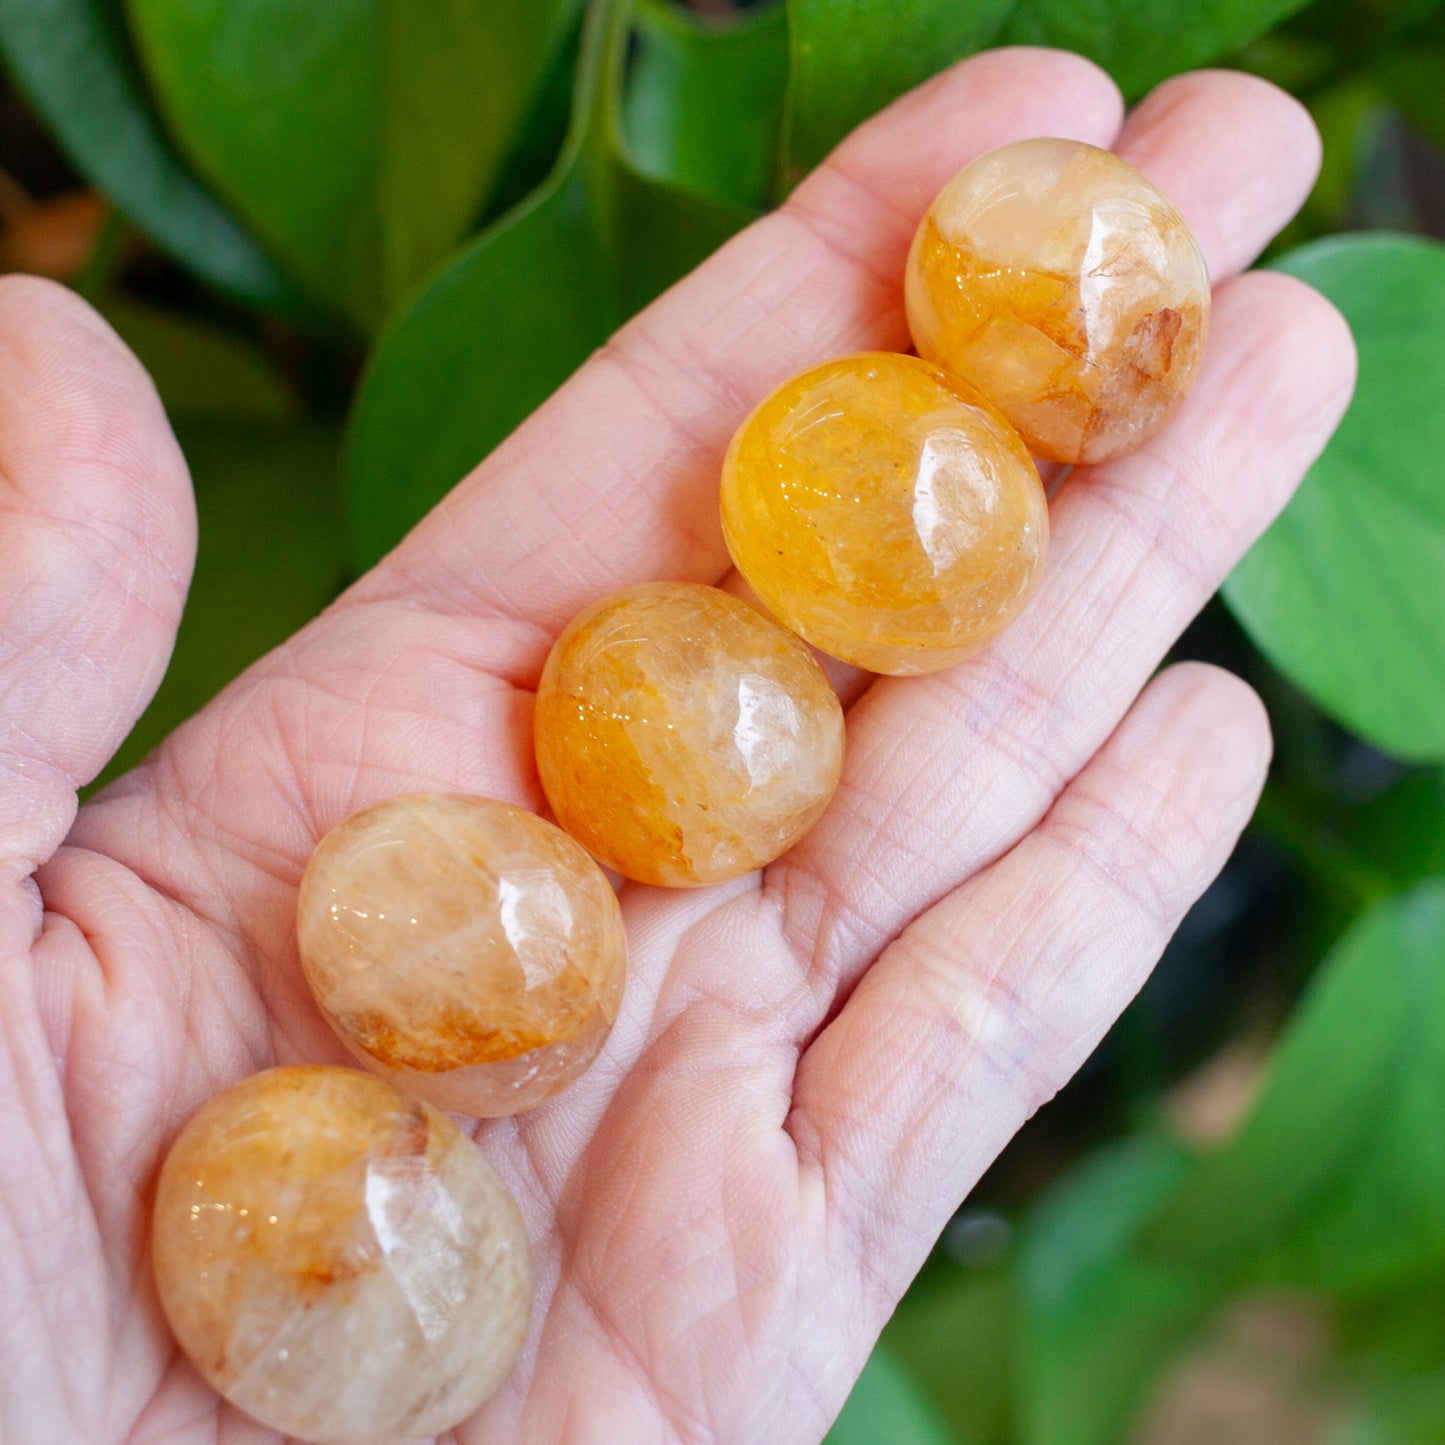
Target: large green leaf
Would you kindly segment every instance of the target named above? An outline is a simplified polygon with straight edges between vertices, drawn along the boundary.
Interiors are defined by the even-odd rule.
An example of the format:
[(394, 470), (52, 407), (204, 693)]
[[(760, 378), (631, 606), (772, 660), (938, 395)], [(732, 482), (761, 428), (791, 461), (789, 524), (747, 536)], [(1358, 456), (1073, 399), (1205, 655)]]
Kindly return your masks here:
[(577, 0), (443, 0), (426, 6), (393, 0), (126, 0), (144, 59), (171, 125), (196, 164), (310, 292), (370, 330), (449, 252), (477, 217)]
[(1445, 1440), (1445, 1368), (1436, 1360), (1434, 1369), (1413, 1380), (1399, 1382), (1372, 1392), (1350, 1409), (1331, 1434), (1325, 1445), (1441, 1445)]
[(1163, 1364), (1202, 1324), (1216, 1299), (1206, 1281), (1141, 1259), (1135, 1248), (1138, 1233), (1164, 1198), (1176, 1187), (1188, 1167), (1188, 1159), (1164, 1141), (1143, 1135), (1088, 1159), (1040, 1201), (1021, 1238), (1020, 1266), (1024, 1305), (1024, 1335), (1020, 1445), (1118, 1445)]
[(886, 1348), (875, 1349), (835, 1424), (826, 1437), (824, 1445), (899, 1445), (953, 1445), (949, 1436), (916, 1386)]
[(918, 1386), (947, 1429), (953, 1445), (1014, 1445), (1013, 1418), (1019, 1332), (1018, 1282), (1011, 1258), (985, 1269), (964, 1268), (946, 1259), (937, 1261), (908, 1291), (882, 1335), (882, 1344)]
[(706, 24), (665, 0), (638, 0), (635, 50), (626, 87), (623, 134), (629, 160), (645, 175), (725, 202), (762, 209), (770, 199), (788, 68), (788, 35), (785, 8), (778, 3), (728, 25)]
[(199, 182), (165, 136), (149, 104), (115, 0), (0, 0), (0, 52), (19, 86), (77, 166), (141, 230), (193, 272), (242, 299), (274, 309), (290, 305), (290, 292), (279, 271), (224, 207)]
[(297, 399), (264, 356), (255, 347), (227, 331), (189, 316), (128, 300), (114, 300), (103, 305), (104, 314), (150, 375), (173, 422), (219, 421), (257, 423), (282, 423), (296, 421), (301, 413)]
[(1088, 55), (1109, 70), (1131, 98), (1169, 75), (1228, 54), (1307, 2), (1303, 0), (1199, 0), (1184, 6), (1177, 0), (788, 0), (794, 48), (784, 164), (787, 178), (794, 181), (818, 162), (847, 131), (901, 93), (960, 58), (990, 46), (1019, 43), (1055, 46)]
[(621, 156), (617, 93), (628, 36), (629, 7), (620, 0), (605, 0), (593, 10), (581, 57), (573, 128), (555, 173), (538, 192), (471, 243), (386, 333), (374, 354), (354, 409), (348, 446), (347, 509), (356, 560), (368, 567), (579, 365), (625, 318), (712, 250), (749, 218), (744, 210), (676, 191), (638, 174)]
[(1445, 443), (1445, 248), (1413, 238), (1371, 234), (1325, 239), (1283, 257), (1278, 266), (1325, 292), (1350, 322), (1360, 353), (1360, 378), (1352, 406), (1337, 433), (1285, 512), (1233, 573), (1224, 588), (1224, 598), (1259, 647), (1282, 672), (1339, 721), (1385, 750), (1420, 760), (1445, 757), (1445, 494), (1440, 461)]
[(1434, 43), (1403, 48), (1387, 56), (1377, 68), (1379, 82), (1389, 96), (1400, 108), (1411, 123), (1438, 145), (1445, 143), (1445, 45), (1437, 38)]
[(1373, 908), (1347, 933), (1324, 962), (1278, 1049), (1264, 1090), (1236, 1137), (1197, 1167), (1150, 1225), (1147, 1243), (1152, 1257), (1247, 1283), (1270, 1283), (1348, 1293), (1373, 1291), (1445, 1267), (1445, 1131), (1439, 1126), (1445, 1087), (1445, 882), (1431, 881)]
[(1347, 842), (1360, 851), (1398, 887), (1407, 887), (1430, 877), (1445, 877), (1445, 770), (1431, 769), (1409, 774), (1357, 812), (1344, 829)]

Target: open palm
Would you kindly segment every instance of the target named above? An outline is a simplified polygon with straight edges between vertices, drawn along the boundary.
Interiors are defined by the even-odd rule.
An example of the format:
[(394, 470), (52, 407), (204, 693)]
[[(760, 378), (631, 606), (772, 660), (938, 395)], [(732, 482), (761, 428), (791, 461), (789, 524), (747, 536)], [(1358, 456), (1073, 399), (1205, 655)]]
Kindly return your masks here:
[(305, 993), (292, 937), (297, 882), (314, 842), (344, 815), (387, 795), (424, 788), (478, 793), (541, 808), (530, 750), (531, 693), (552, 638), (579, 607), (618, 587), (653, 577), (721, 582), (729, 573), (715, 506), (719, 464), (731, 429), (784, 376), (847, 350), (906, 347), (900, 280), (910, 233), (936, 188), (978, 152), (1029, 134), (1067, 135), (1115, 147), (1162, 186), (1194, 226), (1218, 283), (1211, 345), (1197, 387), (1172, 426), (1140, 453), (1068, 478), (1053, 503), (1054, 548), (1044, 586), (1023, 619), (982, 657), (927, 679), (838, 678), (849, 708), (847, 765), (835, 804), (805, 842), (762, 874), (691, 893), (623, 888), (633, 963), (624, 1008), (606, 1052), (584, 1080), (538, 1111), (480, 1127), (478, 1140), (519, 1197), (535, 1252), (539, 1296), (524, 1356), (504, 1390), (456, 1435), (461, 1442), (818, 1441), (950, 1211), (1024, 1119), (1068, 1078), (1139, 985), (1184, 911), (1220, 866), (1253, 806), (1270, 750), (1263, 712), (1245, 686), (1213, 669), (1185, 665), (1148, 680), (1177, 635), (1280, 506), (1337, 421), (1352, 382), (1350, 339), (1331, 308), (1287, 277), (1235, 274), (1290, 215), (1312, 180), (1318, 142), (1299, 107), (1261, 82), (1219, 73), (1171, 81), (1122, 122), (1113, 85), (1087, 63), (1055, 52), (1002, 51), (964, 63), (865, 126), (775, 214), (752, 227), (630, 325), (442, 504), (384, 563), (77, 816), (74, 789), (101, 768), (151, 695), (173, 641), (193, 552), (192, 506), (185, 469), (148, 381), (103, 323), (66, 292), (28, 279), (0, 283), (0, 1438), (6, 1445), (274, 1439), (215, 1397), (174, 1348), (150, 1286), (146, 1211), (157, 1165), (183, 1119), (218, 1089), (274, 1062), (348, 1061)]

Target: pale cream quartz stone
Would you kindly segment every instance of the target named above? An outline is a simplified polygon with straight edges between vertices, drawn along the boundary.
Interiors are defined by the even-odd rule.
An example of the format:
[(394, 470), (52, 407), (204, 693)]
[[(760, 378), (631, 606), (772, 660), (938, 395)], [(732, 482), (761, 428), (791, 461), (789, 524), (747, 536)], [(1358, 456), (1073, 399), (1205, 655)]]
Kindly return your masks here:
[(511, 1194), (474, 1144), (441, 1114), (350, 1068), (288, 1067), (253, 1075), (209, 1102), (185, 1125), (161, 1169), (153, 1218), (154, 1272), (162, 1308), (184, 1352), (219, 1394), (269, 1427), (320, 1445), (393, 1445), (448, 1429), (471, 1414), (502, 1384), (523, 1344), (531, 1306), (532, 1278), (527, 1236)]
[(324, 1015), (359, 1062), (397, 1087), (450, 1111), (489, 1118), (518, 1112), (551, 1097), (585, 1070), (605, 1042), (620, 1005), (626, 974), (626, 941), (616, 897), (606, 877), (582, 847), (553, 825), (519, 808), (484, 797), (416, 793), (386, 800), (345, 819), (322, 839), (304, 872), (298, 899), (298, 945), (306, 978)]

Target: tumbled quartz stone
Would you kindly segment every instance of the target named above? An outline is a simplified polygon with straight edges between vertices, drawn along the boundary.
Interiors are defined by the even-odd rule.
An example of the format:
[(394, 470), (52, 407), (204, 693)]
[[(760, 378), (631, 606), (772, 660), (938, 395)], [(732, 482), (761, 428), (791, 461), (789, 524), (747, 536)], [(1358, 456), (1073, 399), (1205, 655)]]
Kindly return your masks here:
[(1034, 138), (991, 151), (959, 172), (937, 196), (915, 235), (905, 273), (908, 318), (918, 353), (943, 364), (975, 386), (1011, 421), (1036, 455), (1065, 463), (1097, 463), (1137, 447), (1166, 422), (1194, 380), (1206, 336), (1210, 299), (1207, 269), (1196, 241), (1177, 211), (1149, 181), (1111, 152), (1070, 140)]
[(785, 383), (753, 412), (734, 436), (724, 463), (721, 518), (732, 558), (758, 596), (784, 624), (823, 651), (874, 673), (919, 674), (940, 670), (979, 650), (1018, 614), (1032, 594), (1044, 564), (1048, 538), (1048, 506), (1036, 468), (1015, 431), (972, 389), (934, 364), (894, 353), (867, 353), (827, 362)]
[(400, 1089), (451, 1111), (478, 1116), (504, 1116), (539, 1104), (577, 1078), (599, 1052), (616, 1017), (627, 973), (625, 937), (614, 890), (592, 858), (560, 829), (523, 810), (483, 797), (419, 794), (388, 799), (344, 820), (322, 839), (306, 868), (298, 900), (298, 943), (306, 977), (325, 1017), (358, 1060)]
[(153, 1218), (153, 1269), (163, 1311), (188, 1358), (221, 1395), (275, 1431), (325, 1445), (389, 1445), (446, 1430), (474, 1412), (504, 1381), (523, 1343), (532, 1303), (531, 1263), (523, 1224), (511, 1194), (478, 1150), (444, 1115), (353, 1069), (288, 1066), (253, 1075), (210, 1101), (187, 1122), (161, 1167)]
[(836, 694), (808, 649), (755, 608), (715, 588), (691, 584), (642, 584), (606, 598), (576, 617), (556, 642), (545, 666), (536, 700), (535, 739), (539, 777), (559, 823), (602, 861), (633, 880), (676, 888), (717, 882), (756, 869), (781, 855), (818, 819), (837, 787), (843, 757), (843, 716)]

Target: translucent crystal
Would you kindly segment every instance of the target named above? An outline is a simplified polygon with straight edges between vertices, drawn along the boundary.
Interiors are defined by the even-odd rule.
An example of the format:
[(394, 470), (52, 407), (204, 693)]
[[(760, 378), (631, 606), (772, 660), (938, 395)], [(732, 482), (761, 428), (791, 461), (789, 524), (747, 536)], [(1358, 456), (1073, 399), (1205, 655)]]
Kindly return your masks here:
[(980, 649), (1018, 614), (1034, 590), (1047, 553), (1048, 505), (1036, 470), (1018, 435), (976, 392), (936, 365), (893, 353), (868, 353), (827, 362), (787, 382), (764, 401), (738, 429), (723, 465), (722, 521), (732, 558), (759, 597), (782, 622), (826, 653), (875, 672), (902, 674), (935, 672)]
[(202, 1375), (229, 1401), (275, 1430), (323, 1445), (389, 1445), (448, 1429), (475, 1411), (503, 1382), (526, 1336), (532, 1291), (530, 1257), (521, 1219), (511, 1195), (475, 1146), (443, 1114), (349, 1068), (291, 1067), (254, 1075), (210, 1101), (184, 1127), (161, 1168), (153, 1219), (154, 1272), (162, 1306), (180, 1344)]
[(510, 1114), (537, 1104), (573, 1081), (599, 1052), (616, 1016), (625, 980), (626, 944), (615, 893), (594, 860), (560, 829), (522, 810), (488, 798), (421, 794), (392, 798), (346, 819), (323, 838), (305, 870), (298, 900), (298, 941), (305, 975), (325, 1016), (359, 1061), (401, 1089), (454, 1112), (483, 1116)]
[(632, 879), (669, 886), (690, 886), (735, 877), (773, 860), (794, 843), (820, 815), (836, 788), (842, 762), (843, 718), (836, 695), (808, 648), (754, 608), (713, 587), (666, 583), (637, 586), (603, 600), (577, 617), (559, 638), (548, 659), (536, 699), (535, 736), (539, 775), (558, 822), (605, 863)]
[(1193, 382), (1206, 336), (1210, 293), (1205, 261), (1184, 220), (1151, 183), (1112, 153), (1075, 141), (1034, 138), (990, 152), (956, 174), (935, 200), (916, 233), (905, 273), (909, 323), (920, 355), (941, 363), (976, 387), (1009, 419), (1035, 454), (1067, 463), (1102, 461), (1139, 445), (1163, 425)]

